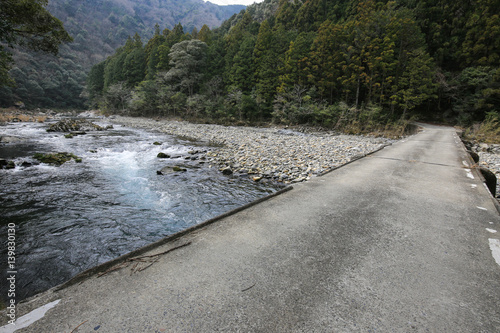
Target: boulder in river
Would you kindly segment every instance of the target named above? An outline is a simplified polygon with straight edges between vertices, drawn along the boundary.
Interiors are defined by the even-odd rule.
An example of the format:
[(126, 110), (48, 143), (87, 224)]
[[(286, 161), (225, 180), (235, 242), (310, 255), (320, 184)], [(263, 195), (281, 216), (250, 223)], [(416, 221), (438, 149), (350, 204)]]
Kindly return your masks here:
[(165, 175), (178, 172), (186, 172), (187, 170), (186, 168), (179, 166), (165, 166), (167, 167), (163, 167), (161, 170), (157, 171), (157, 174), (160, 175)]
[(18, 137), (12, 136), (3, 136), (1, 137), (0, 138), (0, 143), (15, 143), (20, 142), (25, 140), (23, 139)]
[(2, 159), (0, 159), (0, 169), (14, 169), (15, 167), (15, 163), (14, 161), (10, 161)]
[(58, 123), (51, 124), (47, 130), (47, 132), (72, 132), (76, 132), (97, 131), (102, 131), (106, 129), (85, 119), (64, 119), (57, 122)]
[(225, 167), (227, 168), (224, 168), (221, 170), (224, 175), (231, 175), (233, 174), (233, 170), (229, 167)]
[(74, 159), (76, 163), (81, 163), (82, 159), (75, 155), (70, 153), (65, 152), (62, 152), (58, 153), (53, 153), (45, 154), (41, 153), (37, 153), (32, 157), (42, 163), (50, 164), (54, 165), (59, 166), (72, 159)]

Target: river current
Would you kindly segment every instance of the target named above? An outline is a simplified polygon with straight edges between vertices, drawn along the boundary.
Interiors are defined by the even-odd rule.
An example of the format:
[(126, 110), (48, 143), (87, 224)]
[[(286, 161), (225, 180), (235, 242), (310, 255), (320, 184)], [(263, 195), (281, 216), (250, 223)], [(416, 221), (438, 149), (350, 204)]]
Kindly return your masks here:
[[(16, 224), (16, 300), (18, 301), (59, 284), (80, 272), (247, 203), (276, 191), (276, 187), (225, 176), (215, 169), (209, 168), (191, 153), (211, 148), (161, 133), (115, 125), (113, 129), (66, 138), (63, 133), (48, 133), (48, 123), (10, 123), (0, 126), (0, 136), (17, 137), (18, 142), (0, 144), (0, 159), (15, 160), (15, 169), (0, 170), (0, 221), (2, 241), (1, 257), (2, 269), (1, 298), (5, 300), (7, 295), (7, 225)], [(81, 164), (71, 160), (58, 167), (45, 164), (22, 166), (23, 162), (34, 163), (33, 154), (42, 152), (69, 152), (83, 159)], [(188, 171), (159, 175), (157, 171), (168, 165), (181, 167)], [(174, 157), (167, 159), (156, 158), (159, 151)], [(97, 124), (106, 126), (105, 120), (92, 120)]]

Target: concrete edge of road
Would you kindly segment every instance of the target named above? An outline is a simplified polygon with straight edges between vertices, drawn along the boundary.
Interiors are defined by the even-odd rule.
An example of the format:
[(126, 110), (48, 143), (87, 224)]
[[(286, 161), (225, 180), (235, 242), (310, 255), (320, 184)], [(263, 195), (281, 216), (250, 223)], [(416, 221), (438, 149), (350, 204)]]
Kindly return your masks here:
[[(475, 173), (485, 186), (485, 188), (489, 195), (499, 215), (500, 215), (500, 204), (498, 200), (490, 191), (486, 185), (486, 180), (482, 174), (479, 168), (480, 167), (473, 167), (470, 169), (474, 170)], [(472, 160), (472, 159), (469, 155), (470, 160)]]
[[(368, 153), (354, 156), (351, 160), (343, 164), (333, 168), (327, 170), (319, 174), (318, 177), (320, 177), (330, 173), (336, 170), (352, 163), (367, 156), (369, 156), (378, 152), (382, 150), (387, 147), (392, 145), (392, 143), (388, 143), (383, 145), (377, 149)], [(411, 136), (412, 136), (419, 133), (420, 131), (424, 129), (423, 127), (418, 124), (420, 123), (409, 123), (409, 128), (407, 133), (408, 135), (404, 137)]]
[(472, 157), (467, 150), (461, 136), (461, 134), (457, 129), (457, 135), (459, 136), (461, 144), (463, 149), (466, 154), (469, 164), (471, 167), (470, 169), (472, 170), (485, 186), (486, 190), (496, 209), (498, 214), (500, 215), (500, 204), (496, 197), (490, 192), (486, 185), (486, 180), (479, 169), (478, 165), (474, 161)]
[[(241, 206), (224, 213), (193, 226), (163, 238), (159, 240), (127, 253), (121, 256), (88, 269), (76, 275), (69, 280), (61, 284), (48, 290), (58, 291), (81, 282), (98, 273), (104, 272), (108, 269), (133, 257), (138, 256), (173, 241), (196, 230), (203, 228), (220, 220), (263, 202), (293, 189), (293, 186), (287, 186), (280, 190)], [(25, 300), (28, 301), (36, 295)]]
[(351, 160), (345, 163), (322, 172), (323, 173), (318, 174), (318, 177), (321, 177), (330, 173), (338, 169), (346, 166), (358, 160), (376, 153), (387, 147), (392, 145), (392, 143), (388, 143), (390, 144), (385, 144), (375, 150), (365, 154), (362, 154), (354, 156)]

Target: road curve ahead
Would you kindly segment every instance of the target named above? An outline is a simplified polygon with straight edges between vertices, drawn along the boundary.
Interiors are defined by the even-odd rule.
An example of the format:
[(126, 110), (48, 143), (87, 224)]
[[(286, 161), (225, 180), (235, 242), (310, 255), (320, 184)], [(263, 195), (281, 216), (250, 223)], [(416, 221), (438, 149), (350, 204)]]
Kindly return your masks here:
[(292, 190), (161, 246), (147, 254), (159, 253), (183, 244), (191, 244), (158, 257), (158, 261), (143, 271), (130, 272), (134, 265), (107, 273), (101, 277), (94, 276), (81, 283), (56, 292), (48, 292), (20, 308), (24, 312), (56, 300), (61, 300), (40, 319), (20, 332), (70, 332), (80, 325), (74, 332), (490, 332), (500, 332), (500, 258), (491, 251), (500, 245), (500, 217), (475, 168), (471, 170), (469, 159), (453, 128), (426, 125), (422, 132), (328, 174), (295, 186)]

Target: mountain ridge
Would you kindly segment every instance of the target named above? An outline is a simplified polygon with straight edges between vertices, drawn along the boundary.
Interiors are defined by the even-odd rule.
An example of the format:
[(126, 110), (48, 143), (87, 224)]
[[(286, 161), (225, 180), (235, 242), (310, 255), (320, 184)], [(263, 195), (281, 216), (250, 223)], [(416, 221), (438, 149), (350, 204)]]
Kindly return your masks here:
[(199, 30), (205, 24), (211, 28), (221, 25), (228, 18), (246, 8), (242, 5), (221, 6), (201, 0), (51, 0), (47, 8), (52, 14), (63, 22), (65, 29), (74, 37), (74, 43), (61, 45), (59, 57), (17, 49), (13, 51), (15, 64), (10, 73), (16, 82), (17, 87), (0, 87), (0, 106), (8, 107), (21, 100), (29, 107), (74, 108), (83, 108), (86, 98), (82, 95), (88, 72), (91, 66), (104, 60), (126, 41), (128, 37), (137, 33), (146, 41), (153, 35), (156, 23), (163, 29), (171, 29), (180, 22), (188, 33), (194, 28)]

